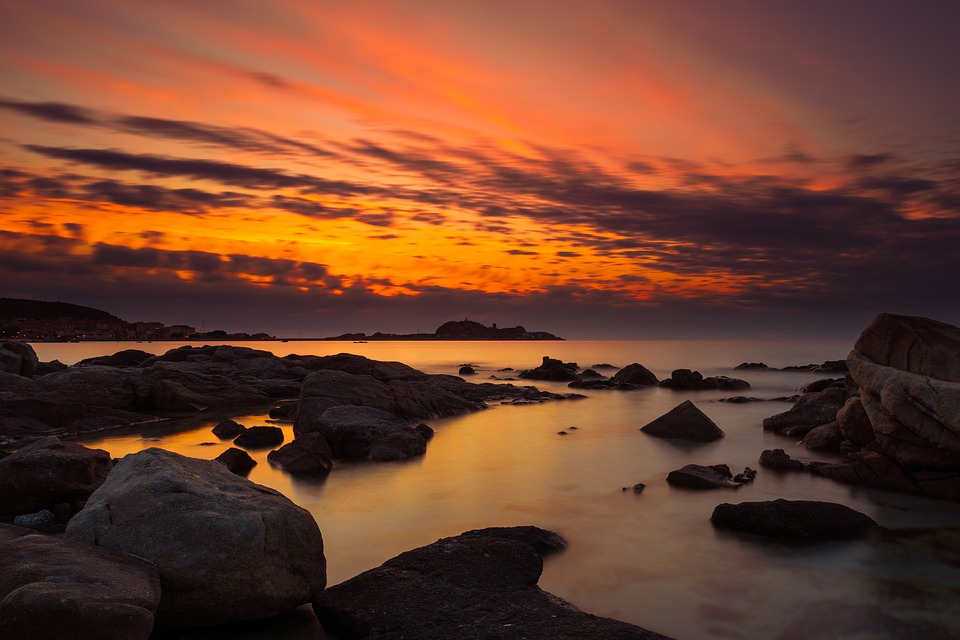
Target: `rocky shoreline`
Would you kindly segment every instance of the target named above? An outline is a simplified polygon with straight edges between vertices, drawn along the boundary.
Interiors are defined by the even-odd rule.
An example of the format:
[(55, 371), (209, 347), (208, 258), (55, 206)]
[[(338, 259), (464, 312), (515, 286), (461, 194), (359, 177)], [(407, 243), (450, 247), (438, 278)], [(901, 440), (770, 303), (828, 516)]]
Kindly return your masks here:
[[(156, 356), (130, 350), (64, 367), (38, 362), (28, 345), (4, 342), (0, 348), (0, 434), (19, 450), (0, 456), (0, 521), (0, 554), (0, 635), (17, 637), (148, 638), (155, 628), (187, 629), (274, 618), (309, 603), (326, 630), (341, 638), (665, 638), (633, 625), (587, 614), (537, 587), (544, 556), (565, 548), (560, 535), (530, 526), (471, 531), (407, 552), (338, 586), (327, 588), (323, 537), (312, 515), (276, 491), (248, 481), (244, 448), (270, 448), (269, 461), (291, 473), (328, 474), (337, 460), (374, 462), (422, 456), (434, 431), (421, 421), (481, 410), (490, 404), (556, 401), (582, 397), (499, 383), (472, 384), (457, 376), (426, 374), (396, 362), (380, 362), (348, 354), (278, 358), (267, 352), (230, 346), (184, 347)], [(960, 502), (960, 329), (925, 319), (882, 314), (864, 331), (847, 360), (848, 376), (810, 385), (789, 410), (766, 419), (763, 428), (843, 456), (842, 462), (797, 461), (778, 450), (763, 451), (759, 462), (764, 469), (813, 473), (842, 482)], [(216, 461), (194, 459), (153, 448), (112, 461), (109, 454), (57, 438), (215, 409), (259, 407), (293, 424), (295, 440), (282, 444), (269, 429), (221, 422), (214, 433), (236, 444)], [(864, 515), (833, 503), (778, 500), (716, 506), (712, 525), (748, 540), (768, 539), (805, 544), (883, 534), (883, 529)], [(595, 387), (627, 391), (655, 385), (682, 390), (745, 388), (730, 377), (705, 378), (690, 370), (675, 370), (665, 385), (637, 362), (609, 378), (545, 356), (541, 366), (520, 373), (526, 379), (611, 382)], [(689, 400), (641, 429), (649, 437), (705, 442), (726, 435)], [(666, 481), (685, 490), (734, 490), (757, 477), (749, 467), (735, 477), (726, 464), (688, 465), (668, 475)]]

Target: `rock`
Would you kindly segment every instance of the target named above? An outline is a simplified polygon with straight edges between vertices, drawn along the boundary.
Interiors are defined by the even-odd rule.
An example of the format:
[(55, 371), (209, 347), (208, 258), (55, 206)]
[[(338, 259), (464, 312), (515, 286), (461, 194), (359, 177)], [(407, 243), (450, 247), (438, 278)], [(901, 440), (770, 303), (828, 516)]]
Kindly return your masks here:
[(233, 420), (224, 420), (215, 425), (212, 430), (213, 434), (222, 439), (231, 439), (236, 437), (246, 430), (245, 426)]
[(548, 356), (543, 356), (542, 364), (533, 369), (524, 370), (519, 373), (519, 378), (524, 379), (528, 379), (552, 381), (569, 381), (580, 380), (577, 372), (579, 368), (576, 363), (566, 363)]
[(365, 573), (326, 590), (314, 600), (314, 611), (326, 630), (343, 638), (446, 640), (461, 638), (516, 638), (562, 640), (601, 638), (607, 640), (652, 639), (665, 637), (629, 624), (586, 614), (568, 603), (537, 588), (543, 554), (556, 549), (556, 535), (533, 526), (472, 531), (404, 553)]
[(633, 363), (628, 365), (616, 373), (612, 379), (615, 384), (654, 385), (658, 384), (658, 380), (654, 374), (642, 365), (638, 363)]
[(877, 440), (859, 396), (849, 397), (836, 416), (843, 437), (847, 440), (863, 448)]
[(275, 447), (284, 441), (284, 436), (281, 428), (273, 426), (254, 426), (246, 429), (232, 441), (236, 446), (248, 449), (262, 449)]
[(70, 521), (65, 534), (67, 539), (89, 542), (147, 559), (158, 567), (163, 590), (156, 621), (174, 627), (218, 625), (233, 621), (264, 619), (292, 610), (321, 592), (327, 580), (321, 533), (312, 515), (278, 492), (235, 475), (218, 462), (189, 458), (153, 447), (123, 458), (100, 488), (91, 496), (85, 508)]
[(323, 414), (315, 425), (316, 432), (322, 434), (332, 451), (335, 458), (349, 460), (375, 459), (380, 460), (394, 460), (423, 454), (426, 449), (426, 439), (417, 431), (409, 427), (405, 421), (384, 411), (370, 407), (344, 405), (330, 408)]
[(598, 372), (593, 369), (587, 368), (589, 369), (584, 370), (579, 373), (581, 379), (601, 379), (605, 377)]
[(844, 390), (836, 387), (831, 387), (822, 391), (805, 394), (798, 399), (791, 409), (763, 420), (763, 429), (796, 438), (801, 438), (815, 427), (834, 421), (837, 413), (846, 400), (846, 394)]
[(863, 514), (840, 504), (814, 501), (791, 501), (779, 499), (772, 501), (733, 504), (725, 503), (717, 505), (711, 517), (712, 524), (717, 527), (779, 539), (800, 542), (811, 542), (831, 540), (843, 540), (863, 537), (877, 526), (875, 521)]
[(242, 476), (246, 476), (258, 464), (245, 450), (232, 447), (226, 450), (213, 460), (224, 465), (233, 473)]
[(476, 370), (471, 366), (466, 365), (460, 367), (458, 371), (459, 375), (472, 375), (476, 374)]
[(666, 478), (667, 482), (673, 486), (695, 489), (736, 488), (745, 482), (752, 480), (755, 473), (747, 467), (743, 474), (738, 474), (739, 480), (734, 480), (734, 476), (726, 464), (720, 464), (707, 466), (695, 464), (688, 464), (678, 470), (671, 471)]
[(757, 371), (775, 370), (770, 367), (764, 363), (760, 362), (744, 362), (733, 368), (736, 370), (759, 370)]
[(0, 345), (0, 371), (31, 378), (37, 371), (39, 360), (32, 346), (25, 342), (3, 341)]
[(67, 365), (55, 359), (49, 362), (39, 362), (37, 368), (35, 375), (37, 377), (60, 371), (67, 368)]
[(9, 516), (33, 513), (61, 502), (74, 502), (85, 499), (103, 483), (112, 467), (112, 461), (108, 452), (97, 449), (89, 449), (76, 443), (62, 442), (55, 436), (49, 436), (28, 445), (10, 455), (0, 459), (0, 514)]
[(272, 419), (291, 419), (295, 418), (298, 406), (298, 400), (286, 400), (278, 403), (269, 409), (268, 415)]
[(775, 449), (771, 450), (764, 450), (759, 457), (759, 464), (766, 468), (781, 471), (803, 471), (807, 470), (804, 463), (798, 460), (793, 459), (782, 449)]
[(652, 436), (706, 442), (713, 441), (724, 437), (724, 432), (707, 416), (688, 399), (665, 414), (644, 426), (640, 430)]
[(47, 531), (51, 530), (60, 524), (60, 519), (56, 514), (47, 509), (44, 509), (32, 514), (25, 514), (16, 516), (13, 520), (13, 524), (17, 526), (40, 531)]
[(844, 439), (840, 431), (839, 423), (834, 421), (829, 423), (816, 427), (807, 433), (802, 440), (802, 444), (809, 449), (813, 450), (824, 451), (839, 453), (841, 444)]
[(832, 387), (845, 388), (845, 378), (824, 378), (802, 385), (799, 389), (800, 394), (804, 394), (821, 391)]
[[(926, 318), (880, 313), (860, 335), (854, 346), (854, 351), (868, 361), (881, 366), (910, 372), (932, 379), (960, 383), (960, 328)], [(846, 365), (851, 365), (849, 356)]]
[(677, 369), (672, 372), (671, 377), (660, 382), (661, 387), (677, 390), (707, 390), (711, 389), (732, 390), (749, 389), (750, 385), (744, 380), (722, 376), (715, 376), (704, 378), (700, 372), (687, 369)]
[(319, 433), (309, 433), (301, 435), (279, 449), (268, 454), (267, 459), (270, 464), (290, 473), (326, 476), (333, 469), (333, 454), (323, 435)]
[(75, 365), (78, 367), (84, 367), (94, 365), (99, 365), (124, 368), (125, 367), (134, 367), (138, 366), (149, 359), (155, 357), (155, 354), (136, 349), (126, 349), (111, 355), (94, 357), (81, 360)]
[(428, 425), (423, 423), (415, 425), (414, 429), (424, 440), (424, 441), (428, 442), (434, 437), (435, 433), (434, 429)]
[(745, 396), (734, 396), (726, 398), (720, 398), (719, 401), (722, 402), (726, 402), (736, 404), (744, 404), (754, 402), (758, 402), (762, 400), (760, 398)]
[(13, 639), (130, 640), (147, 640), (151, 635), (160, 598), (160, 581), (156, 568), (148, 562), (123, 553), (88, 544), (38, 535), (18, 527), (0, 524), (0, 637)]

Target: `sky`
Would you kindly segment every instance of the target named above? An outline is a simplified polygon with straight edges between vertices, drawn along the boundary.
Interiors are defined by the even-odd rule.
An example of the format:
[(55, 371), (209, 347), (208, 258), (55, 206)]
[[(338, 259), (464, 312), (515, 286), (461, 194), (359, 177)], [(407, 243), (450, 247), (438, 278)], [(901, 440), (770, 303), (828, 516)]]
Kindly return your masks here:
[(855, 337), (878, 312), (906, 313), (960, 324), (960, 8), (954, 0), (806, 0), (802, 2), (755, 0), (295, 0), (253, 1), (0, 0), (0, 296), (62, 301), (102, 308), (123, 318), (296, 337), (337, 335), (348, 331), (431, 332), (443, 322), (462, 318), (578, 338)]

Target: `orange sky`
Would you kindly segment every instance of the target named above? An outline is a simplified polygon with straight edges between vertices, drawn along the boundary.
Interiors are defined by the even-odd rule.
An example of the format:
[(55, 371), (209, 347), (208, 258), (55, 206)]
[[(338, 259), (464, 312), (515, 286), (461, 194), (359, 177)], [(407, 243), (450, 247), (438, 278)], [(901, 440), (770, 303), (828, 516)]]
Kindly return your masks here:
[(349, 330), (403, 331), (462, 316), (582, 337), (643, 337), (695, 330), (708, 317), (713, 331), (773, 320), (822, 325), (841, 317), (857, 325), (881, 309), (957, 320), (958, 302), (942, 293), (960, 263), (960, 141), (958, 47), (952, 32), (959, 10), (946, 2), (909, 7), (893, 2), (803, 3), (664, 1), (241, 2), (233, 4), (104, 0), (29, 2), (7, 1), (0, 12), (0, 296), (54, 299), (102, 307), (127, 319), (199, 324), (199, 316), (232, 330), (329, 335)]

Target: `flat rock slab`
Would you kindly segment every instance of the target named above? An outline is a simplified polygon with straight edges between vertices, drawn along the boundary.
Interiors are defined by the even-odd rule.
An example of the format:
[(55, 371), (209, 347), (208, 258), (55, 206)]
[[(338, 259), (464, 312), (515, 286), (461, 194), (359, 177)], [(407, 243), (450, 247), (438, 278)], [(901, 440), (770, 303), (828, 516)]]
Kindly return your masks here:
[(145, 640), (150, 637), (160, 599), (160, 581), (157, 569), (150, 563), (123, 553), (88, 544), (38, 535), (18, 527), (0, 524), (0, 637), (29, 639), (54, 638), (77, 640)]
[(557, 548), (557, 535), (533, 526), (472, 531), (404, 553), (373, 569), (323, 592), (314, 600), (314, 610), (324, 627), (342, 639), (365, 638), (372, 640), (485, 640), (489, 639), (566, 640), (599, 639), (612, 640), (665, 639), (662, 635), (625, 623), (584, 613), (568, 603), (539, 589), (536, 585), (542, 570), (542, 554)]
[(877, 523), (866, 515), (840, 504), (815, 501), (792, 501), (780, 499), (774, 501), (750, 502), (735, 504), (724, 503), (716, 506), (711, 518), (712, 523), (717, 527), (788, 541), (807, 542), (854, 539), (865, 536), (877, 527)]
[(714, 441), (724, 437), (724, 432), (692, 402), (687, 400), (665, 414), (644, 426), (640, 430), (652, 436), (704, 442)]

